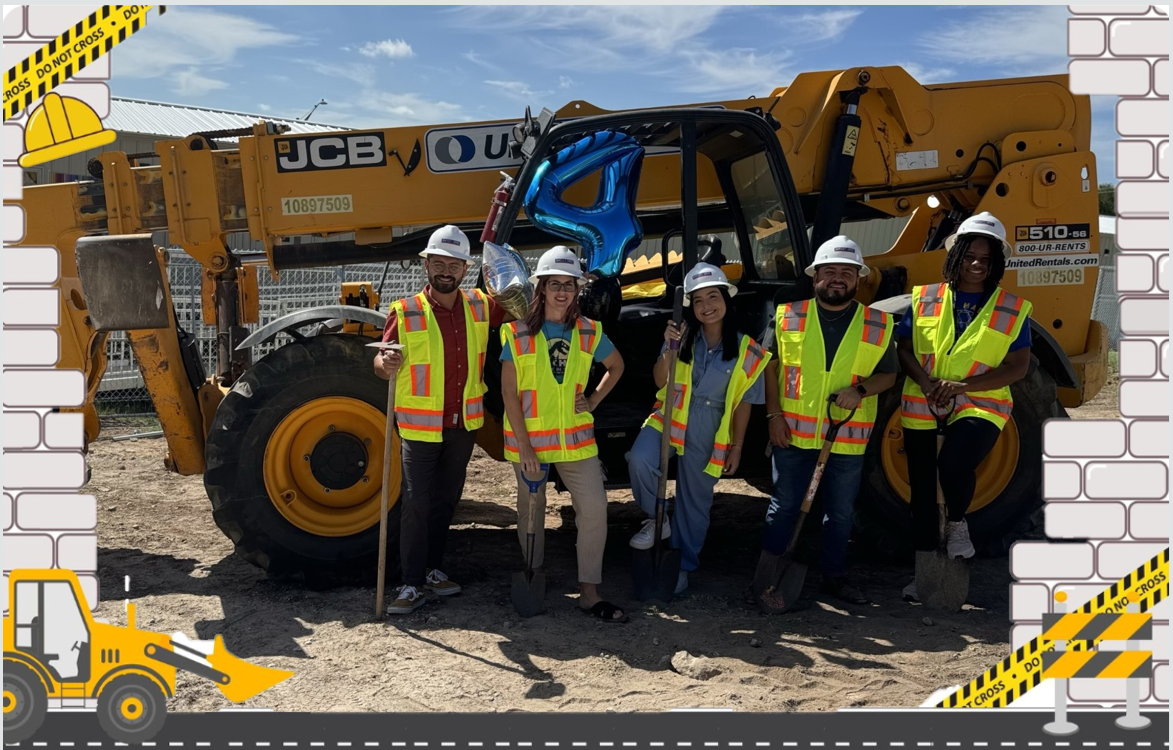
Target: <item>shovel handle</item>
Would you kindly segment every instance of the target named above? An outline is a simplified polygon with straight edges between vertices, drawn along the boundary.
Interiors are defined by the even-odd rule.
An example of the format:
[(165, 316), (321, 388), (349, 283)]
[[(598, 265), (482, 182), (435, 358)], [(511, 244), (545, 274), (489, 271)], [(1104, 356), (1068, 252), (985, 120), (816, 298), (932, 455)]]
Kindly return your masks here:
[[(679, 340), (673, 340), (670, 344), (667, 354), (668, 371), (662, 408), (662, 427), (660, 461), (660, 474), (657, 491), (654, 538), (654, 544), (658, 549), (661, 535), (667, 486), (667, 471), (672, 449), (671, 444), (672, 415), (675, 398), (675, 369), (677, 354), (680, 344)], [(684, 292), (683, 288), (676, 288), (673, 307), (673, 324), (679, 326), (683, 318), (683, 306)]]
[(548, 479), (549, 464), (541, 464), (542, 476), (536, 482), (526, 475), (524, 471), (520, 471), (520, 475), (530, 491), (529, 502), (525, 557), (526, 555), (527, 572), (532, 571), (533, 567), (534, 548), (536, 544), (537, 502), (537, 494), (542, 484)]
[(389, 508), (389, 488), (390, 484), (392, 452), (394, 440), (396, 377), (392, 376), (388, 382), (387, 408), (382, 483), (380, 495), (380, 520), (375, 615), (376, 619), (381, 619), (384, 615), (386, 556), (387, 535), (387, 519)]

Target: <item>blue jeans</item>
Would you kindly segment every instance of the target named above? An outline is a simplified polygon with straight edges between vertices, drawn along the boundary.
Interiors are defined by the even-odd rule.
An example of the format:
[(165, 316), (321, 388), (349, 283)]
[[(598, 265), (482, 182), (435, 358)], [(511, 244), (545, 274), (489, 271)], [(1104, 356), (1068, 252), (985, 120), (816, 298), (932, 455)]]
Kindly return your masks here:
[[(864, 456), (831, 453), (818, 488), (825, 514), (823, 525), (820, 555), (820, 570), (825, 577), (837, 577), (845, 575), (847, 547), (853, 524), (854, 503), (861, 485)], [(784, 554), (788, 544), (819, 455), (819, 450), (790, 447), (782, 450), (775, 445), (772, 450), (773, 491), (766, 517), (766, 527), (763, 549), (774, 554)]]

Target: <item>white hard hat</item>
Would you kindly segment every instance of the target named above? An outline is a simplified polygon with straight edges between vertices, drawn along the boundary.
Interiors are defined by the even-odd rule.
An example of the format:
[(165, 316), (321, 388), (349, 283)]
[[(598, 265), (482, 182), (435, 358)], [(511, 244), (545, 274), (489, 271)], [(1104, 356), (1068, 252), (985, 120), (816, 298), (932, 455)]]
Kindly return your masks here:
[(445, 225), (431, 234), (426, 248), (419, 254), (422, 258), (431, 255), (436, 255), (449, 257), (471, 263), (473, 257), (470, 252), (470, 243), (466, 234), (454, 225)]
[(806, 268), (806, 275), (813, 277), (817, 267), (822, 265), (841, 264), (858, 266), (858, 276), (863, 277), (869, 274), (870, 270), (864, 263), (861, 249), (858, 244), (844, 235), (839, 235), (823, 243), (818, 249), (811, 265)]
[(970, 217), (962, 222), (955, 233), (946, 238), (944, 243), (946, 250), (951, 249), (959, 237), (965, 235), (982, 235), (998, 240), (1004, 254), (1009, 254), (1012, 248), (1006, 239), (1006, 231), (1001, 221), (988, 212), (981, 212)]
[(536, 272), (529, 278), (530, 282), (536, 286), (540, 278), (546, 276), (570, 276), (576, 278), (580, 286), (587, 282), (576, 254), (566, 246), (556, 246), (542, 254), (538, 262)]
[(722, 269), (714, 265), (706, 263), (698, 263), (688, 274), (684, 281), (684, 293), (683, 304), (687, 306), (691, 304), (690, 296), (693, 292), (703, 288), (718, 286), (724, 286), (731, 297), (737, 293), (737, 289), (733, 284), (729, 283)]

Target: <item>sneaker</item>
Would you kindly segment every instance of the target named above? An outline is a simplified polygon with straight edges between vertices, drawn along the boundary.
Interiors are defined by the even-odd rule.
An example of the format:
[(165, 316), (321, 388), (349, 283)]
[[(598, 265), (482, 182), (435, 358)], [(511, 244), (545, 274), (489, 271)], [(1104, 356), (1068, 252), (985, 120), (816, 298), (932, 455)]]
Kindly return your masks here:
[[(630, 539), (630, 547), (640, 550), (645, 550), (650, 549), (654, 546), (655, 518), (645, 520), (642, 528)], [(665, 540), (671, 538), (671, 531), (668, 517), (665, 513), (661, 535), (661, 540)]]
[(845, 576), (825, 578), (820, 587), (821, 593), (829, 595), (851, 604), (863, 605), (870, 602), (858, 587), (849, 582)]
[(970, 539), (967, 522), (963, 519), (959, 522), (946, 522), (946, 545), (947, 553), (950, 558), (970, 558), (974, 556), (975, 549)]
[(676, 587), (674, 592), (677, 596), (683, 593), (687, 590), (689, 584), (688, 577), (688, 571), (680, 570)]
[(917, 594), (915, 580), (903, 589), (902, 595), (904, 600), (912, 602), (918, 602), (919, 600)]
[(426, 594), (417, 590), (415, 587), (405, 585), (398, 590), (397, 599), (386, 607), (387, 614), (408, 614), (415, 611), (426, 602)]
[(458, 584), (450, 580), (443, 572), (436, 569), (432, 569), (427, 572), (424, 588), (429, 591), (439, 596), (450, 596), (458, 594), (462, 591), (462, 587)]

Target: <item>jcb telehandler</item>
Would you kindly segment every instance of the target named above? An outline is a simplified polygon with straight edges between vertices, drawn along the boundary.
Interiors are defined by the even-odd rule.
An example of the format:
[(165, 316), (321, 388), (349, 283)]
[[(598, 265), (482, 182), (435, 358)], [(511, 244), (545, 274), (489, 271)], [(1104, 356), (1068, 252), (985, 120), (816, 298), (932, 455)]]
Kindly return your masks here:
[[(610, 484), (626, 482), (625, 454), (654, 402), (651, 369), (675, 288), (698, 255), (726, 264), (739, 285), (735, 311), (747, 332), (759, 335), (779, 302), (809, 297), (810, 248), (864, 220), (908, 218), (896, 244), (867, 259), (873, 273), (861, 284), (859, 299), (903, 314), (911, 285), (940, 280), (944, 239), (967, 215), (989, 210), (1006, 224), (1015, 247), (1003, 285), (1034, 303), (1032, 363), (1027, 379), (1014, 386), (1014, 417), (980, 472), (969, 524), (978, 545), (997, 548), (1020, 532), (1040, 505), (1041, 423), (1094, 396), (1106, 379), (1107, 337), (1092, 315), (1099, 248), (1095, 157), (1090, 151), (1090, 100), (1069, 93), (1064, 75), (922, 86), (898, 66), (806, 73), (764, 97), (675, 108), (606, 112), (580, 101), (527, 121), (288, 135), (264, 121), (244, 132), (203, 133), (156, 143), (157, 167), (120, 152), (102, 153), (91, 162), (94, 181), (26, 188), (22, 202), (29, 220), (24, 245), (54, 245), (62, 252), (62, 366), (87, 372), (87, 436), (98, 435), (92, 400), (104, 369), (104, 337), (109, 330), (127, 330), (168, 442), (167, 468), (182, 474), (203, 473), (215, 520), (243, 556), (276, 576), (310, 578), (374, 566), (382, 467), (385, 384), (372, 373), (368, 336), (385, 321), (371, 284), (344, 286), (339, 305), (297, 312), (248, 331), (258, 320), (257, 271), (414, 258), (435, 226), (455, 222), (477, 239), (502, 169), (517, 182), (500, 216), (498, 240), (524, 250), (566, 241), (536, 230), (520, 206), (539, 164), (590, 131), (623, 131), (646, 148), (637, 206), (645, 238), (660, 240), (659, 263), (593, 285), (585, 300), (628, 362), (627, 374), (597, 415), (596, 433)], [(897, 407), (899, 385), (884, 396), (868, 453), (864, 492), (859, 504), (859, 532), (890, 553), (904, 547), (908, 486)], [(205, 267), (204, 320), (219, 331), (218, 366), (210, 378), (172, 310), (163, 253), (148, 233), (161, 231)], [(477, 439), (492, 457), (502, 458), (495, 349), (488, 354), (488, 421)], [(761, 449), (748, 449), (738, 474), (760, 489), (770, 478)], [(236, 231), (264, 241), (264, 254), (234, 253), (227, 240)], [(253, 363), (251, 349), (283, 333), (293, 340)], [(754, 414), (746, 445), (765, 445), (764, 415)], [(586, 178), (577, 186), (586, 204), (598, 179)], [(683, 257), (667, 252), (673, 238), (683, 238)], [(399, 469), (394, 466), (392, 500), (398, 497)], [(238, 135), (236, 146), (216, 141)]]

